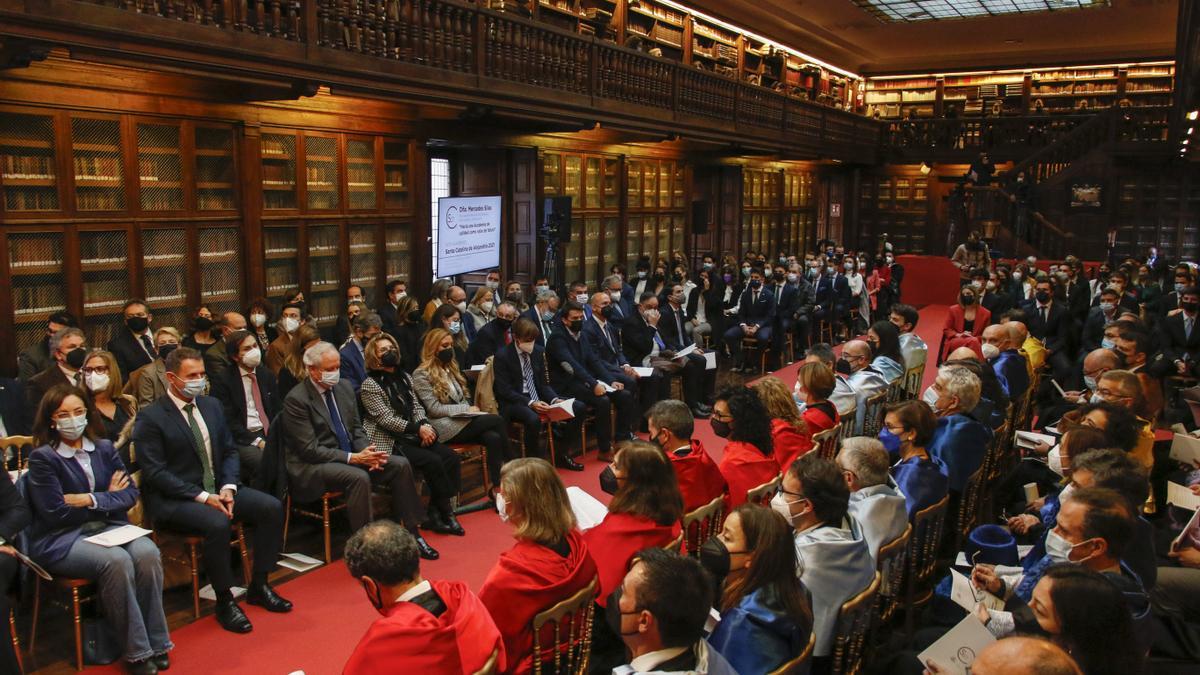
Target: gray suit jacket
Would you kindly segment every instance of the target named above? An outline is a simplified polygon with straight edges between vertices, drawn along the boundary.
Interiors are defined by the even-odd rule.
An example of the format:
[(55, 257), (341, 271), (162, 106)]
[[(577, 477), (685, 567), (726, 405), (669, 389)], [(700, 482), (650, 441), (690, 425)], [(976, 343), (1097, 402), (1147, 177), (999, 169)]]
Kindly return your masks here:
[(453, 418), (452, 415), (467, 412), (472, 404), (468, 391), (461, 391), (462, 397), (456, 400), (440, 400), (434, 391), (428, 372), (425, 368), (419, 367), (412, 374), (413, 388), (425, 411), (427, 417), (443, 443), (453, 442), (454, 437), (471, 422), (469, 418)]
[[(322, 395), (309, 377), (291, 390), (284, 401), (283, 426), (287, 469), (290, 488), (294, 497), (301, 502), (317, 500), (324, 491), (324, 483), (316, 467), (328, 463), (347, 463), (347, 455), (341, 448), (333, 430), (331, 418)], [(349, 382), (341, 381), (333, 389), (335, 402), (354, 451), (359, 451), (372, 444), (360, 422), (356, 396)]]

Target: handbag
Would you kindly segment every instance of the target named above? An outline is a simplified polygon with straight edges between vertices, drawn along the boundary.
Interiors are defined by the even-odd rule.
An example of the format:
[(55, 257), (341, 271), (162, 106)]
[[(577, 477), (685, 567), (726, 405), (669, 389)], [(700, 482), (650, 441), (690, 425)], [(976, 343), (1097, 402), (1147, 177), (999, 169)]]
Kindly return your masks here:
[(114, 628), (101, 618), (94, 617), (82, 619), (82, 649), (84, 663), (91, 665), (105, 665), (113, 663), (121, 657), (123, 650), (121, 643), (117, 640)]

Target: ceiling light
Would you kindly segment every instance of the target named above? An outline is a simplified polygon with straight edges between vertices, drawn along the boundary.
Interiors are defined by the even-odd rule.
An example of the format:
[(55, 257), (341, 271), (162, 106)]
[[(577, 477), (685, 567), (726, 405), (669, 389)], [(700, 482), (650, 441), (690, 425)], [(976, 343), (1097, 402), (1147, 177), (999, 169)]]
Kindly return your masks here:
[(928, 175), (932, 169), (927, 163), (923, 162), (920, 167), (920, 172), (924, 175)]
[(1187, 119), (1192, 120), (1196, 120), (1200, 115), (1200, 110), (1191, 110), (1187, 115)]

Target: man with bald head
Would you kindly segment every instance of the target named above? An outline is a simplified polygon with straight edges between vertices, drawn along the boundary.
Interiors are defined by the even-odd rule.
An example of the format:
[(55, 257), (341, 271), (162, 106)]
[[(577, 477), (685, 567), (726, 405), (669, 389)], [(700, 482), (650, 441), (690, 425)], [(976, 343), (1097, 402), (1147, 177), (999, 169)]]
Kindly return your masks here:
[(1014, 347), (1014, 321), (1007, 324), (993, 324), (985, 329), (982, 338), (984, 356), (988, 359), (1003, 391), (1010, 401), (1015, 401), (1021, 398), (1029, 386), (1030, 381), (1028, 367), (1025, 357)]
[(1045, 425), (1056, 426), (1059, 419), (1070, 410), (1089, 401), (1097, 393), (1099, 380), (1108, 372), (1122, 367), (1122, 358), (1119, 353), (1111, 349), (1099, 348), (1088, 353), (1084, 358), (1082, 368), (1084, 389), (1075, 391), (1066, 391), (1064, 397), (1055, 404), (1039, 409), (1039, 420), (1045, 420)]
[(230, 311), (222, 314), (216, 325), (220, 332), (220, 338), (204, 351), (203, 359), (210, 382), (219, 377), (225, 369), (232, 366), (233, 362), (228, 355), (225, 344), (225, 338), (237, 331), (246, 330), (247, 320), (240, 312)]
[(1026, 356), (1031, 373), (1035, 370), (1039, 370), (1045, 362), (1047, 357), (1046, 349), (1041, 340), (1031, 334), (1025, 319), (1027, 314), (1018, 309), (1005, 313), (1001, 320), (1001, 324), (1008, 326), (1012, 336), (1012, 347), (1020, 351)]
[(463, 331), (466, 337), (469, 342), (474, 340), (476, 332), (474, 321), (470, 320), (467, 314), (467, 301), (468, 297), (466, 291), (460, 286), (455, 285), (450, 287), (447, 293), (448, 303), (456, 307), (459, 311)]
[(847, 382), (855, 392), (857, 409), (854, 430), (855, 435), (862, 435), (864, 426), (866, 402), (871, 397), (888, 388), (890, 382), (882, 373), (870, 366), (874, 356), (870, 344), (861, 340), (852, 340), (844, 345), (842, 355), (837, 368), (839, 372), (848, 370)]
[(581, 333), (585, 353), (593, 354), (596, 371), (592, 373), (598, 379), (609, 384), (619, 382), (643, 403), (636, 417), (641, 418), (641, 425), (647, 424), (641, 414), (647, 407), (644, 397), (655, 392), (649, 387), (639, 389), (638, 384), (639, 377), (631, 365), (622, 348), (621, 330), (614, 320), (617, 310), (610, 292), (599, 292), (592, 295), (590, 301), (592, 316), (584, 321)]
[(488, 357), (497, 353), (500, 348), (512, 343), (513, 339), (512, 332), (513, 323), (520, 317), (517, 307), (508, 301), (499, 303), (496, 307), (496, 318), (486, 324), (478, 330), (475, 337), (469, 344), (466, 355), (468, 365), (476, 365), (485, 363)]
[[(1082, 675), (1082, 671), (1069, 654), (1056, 644), (1044, 639), (1020, 636), (1007, 638), (993, 643), (981, 651), (971, 666), (971, 675)], [(926, 664), (926, 674), (937, 675), (953, 672), (934, 662)]]

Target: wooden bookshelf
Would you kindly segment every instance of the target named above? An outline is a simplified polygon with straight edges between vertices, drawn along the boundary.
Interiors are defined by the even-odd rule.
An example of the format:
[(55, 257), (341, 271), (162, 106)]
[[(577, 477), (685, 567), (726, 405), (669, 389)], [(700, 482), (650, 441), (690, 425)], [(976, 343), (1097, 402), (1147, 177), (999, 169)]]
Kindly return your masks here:
[(56, 211), (60, 209), (54, 117), (50, 115), (35, 115), (15, 113), (0, 114), (0, 185), (3, 191), (3, 209), (7, 212), (29, 212)]
[(672, 252), (685, 248), (687, 192), (687, 166), (681, 161), (633, 158), (625, 161), (628, 222), (625, 232), (625, 258), (629, 267), (641, 256), (647, 256), (653, 261), (660, 257), (670, 259)]
[(379, 173), (376, 158), (375, 138), (346, 138), (346, 149), (347, 199), (349, 210), (377, 210), (378, 180)]
[(621, 185), (620, 158), (582, 153), (544, 152), (542, 158), (543, 197), (568, 196), (572, 199), (571, 241), (564, 246), (562, 256), (566, 278), (570, 280), (581, 279), (592, 285), (608, 273), (604, 263), (611, 264), (619, 260), (619, 240)]
[(194, 138), (193, 143), (195, 159), (194, 173), (196, 210), (201, 212), (218, 211), (233, 211), (237, 209), (237, 197), (236, 182), (237, 170), (235, 159), (236, 142), (232, 127), (203, 125), (197, 124), (194, 128)]
[(77, 211), (125, 211), (126, 205), (124, 159), (120, 119), (114, 118), (80, 117), (72, 117), (70, 123), (74, 173), (74, 189), (75, 207)]

